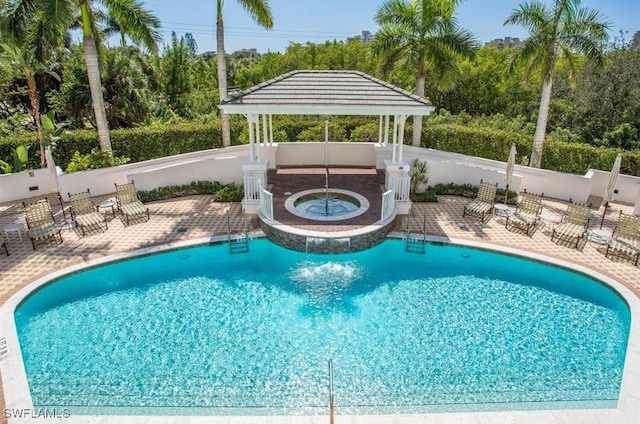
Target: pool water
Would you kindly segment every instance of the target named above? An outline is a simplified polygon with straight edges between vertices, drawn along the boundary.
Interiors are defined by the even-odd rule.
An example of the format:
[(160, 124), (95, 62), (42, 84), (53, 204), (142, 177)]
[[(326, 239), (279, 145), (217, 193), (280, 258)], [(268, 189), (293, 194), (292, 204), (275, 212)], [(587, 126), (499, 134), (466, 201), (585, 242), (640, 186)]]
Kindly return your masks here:
[(233, 408), (275, 408), (289, 414), (327, 412), (329, 358), (334, 360), (335, 401), (338, 413), (415, 411), (416, 407), (451, 405), (469, 409), (469, 405), (616, 400), (620, 389), (631, 315), (625, 302), (614, 291), (585, 276), (531, 261), (480, 250), (444, 245), (428, 245), (426, 255), (405, 253), (403, 241), (389, 240), (367, 251), (337, 255), (312, 255), (286, 250), (263, 240), (251, 241), (249, 254), (229, 254), (227, 245), (204, 246), (141, 257), (69, 275), (35, 292), (16, 310), (15, 317), (33, 405), (99, 407), (94, 414), (112, 407), (141, 407), (147, 414), (168, 413), (163, 407), (211, 408), (225, 414)]

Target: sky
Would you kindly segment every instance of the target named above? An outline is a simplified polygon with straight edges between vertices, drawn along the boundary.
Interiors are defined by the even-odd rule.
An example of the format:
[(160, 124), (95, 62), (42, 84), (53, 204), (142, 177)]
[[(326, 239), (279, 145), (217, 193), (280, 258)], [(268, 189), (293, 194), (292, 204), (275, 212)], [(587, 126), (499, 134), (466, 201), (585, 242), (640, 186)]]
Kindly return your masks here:
[[(235, 0), (225, 0), (223, 7), (225, 30), (225, 49), (228, 53), (245, 48), (256, 48), (260, 53), (273, 52), (283, 52), (291, 42), (304, 43), (308, 41), (318, 43), (334, 39), (341, 40), (358, 35), (365, 29), (375, 34), (377, 27), (373, 18), (378, 7), (382, 4), (383, 0), (269, 0), (275, 24), (271, 31), (264, 30), (251, 20), (248, 15)], [(189, 33), (193, 35), (198, 45), (198, 52), (215, 51), (215, 0), (143, 0), (144, 6), (155, 14), (161, 21), (164, 40), (170, 40), (172, 30), (179, 36)], [(520, 0), (467, 0), (460, 5), (456, 14), (460, 26), (472, 32), (481, 43), (506, 36), (524, 38), (528, 35), (522, 28), (515, 26), (503, 26), (504, 19), (519, 5)], [(611, 36), (617, 36), (621, 30), (627, 31), (625, 38), (629, 41), (636, 30), (640, 30), (640, 0), (582, 0), (582, 6), (599, 10), (611, 23)], [(552, 0), (541, 0), (550, 5)]]

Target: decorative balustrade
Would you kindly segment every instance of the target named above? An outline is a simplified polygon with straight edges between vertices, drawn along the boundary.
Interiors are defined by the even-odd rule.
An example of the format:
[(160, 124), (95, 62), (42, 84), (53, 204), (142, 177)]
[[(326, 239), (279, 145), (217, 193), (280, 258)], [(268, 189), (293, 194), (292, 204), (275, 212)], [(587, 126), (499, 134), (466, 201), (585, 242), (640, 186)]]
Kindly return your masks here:
[(267, 220), (271, 222), (274, 220), (273, 207), (273, 194), (268, 191), (260, 186), (259, 197), (259, 210), (263, 217)]
[(402, 201), (409, 201), (410, 185), (410, 176), (406, 172), (404, 176), (398, 177), (393, 177), (391, 180), (391, 189), (395, 189), (395, 200)]
[(262, 189), (262, 178), (257, 176), (245, 175), (244, 178), (244, 197), (246, 201), (260, 201), (260, 193)]
[(391, 189), (382, 194), (382, 203), (381, 218), (381, 222), (384, 222), (390, 218), (394, 214), (395, 210), (395, 190)]

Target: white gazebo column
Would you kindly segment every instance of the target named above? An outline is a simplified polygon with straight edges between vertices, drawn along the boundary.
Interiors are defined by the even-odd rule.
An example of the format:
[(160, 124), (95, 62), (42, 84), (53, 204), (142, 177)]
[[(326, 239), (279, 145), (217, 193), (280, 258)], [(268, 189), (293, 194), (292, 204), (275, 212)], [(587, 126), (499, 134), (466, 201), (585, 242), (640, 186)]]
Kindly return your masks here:
[(410, 167), (409, 163), (403, 161), (403, 151), (402, 149), (404, 137), (404, 125), (408, 115), (396, 115), (394, 118), (393, 143), (393, 147), (392, 160), (385, 160), (385, 179), (386, 189), (395, 189), (395, 200), (396, 210), (398, 214), (408, 214), (411, 206), (411, 202), (409, 197), (410, 185), (410, 177), (409, 175)]
[(385, 147), (388, 143), (389, 139), (389, 115), (385, 115), (384, 134), (384, 143)]
[(273, 138), (273, 125), (272, 116), (273, 115), (269, 114), (269, 135), (270, 133), (269, 140), (270, 140), (269, 144), (272, 145), (274, 141)]
[(263, 133), (263, 142), (265, 146), (268, 145), (268, 140), (267, 115), (265, 114), (262, 115)]
[(380, 115), (379, 137), (378, 142), (374, 144), (374, 150), (376, 153), (376, 169), (383, 169), (385, 161), (393, 154), (393, 150), (392, 146), (389, 146), (389, 114), (385, 115)]
[(255, 115), (253, 114), (247, 114), (248, 127), (249, 133), (250, 157), (251, 161), (255, 160), (254, 131), (254, 127), (253, 123)]
[(403, 156), (404, 134), (404, 128), (407, 117), (407, 115), (400, 115), (400, 119), (398, 131), (399, 132), (398, 143), (398, 150), (399, 148), (398, 157), (398, 162), (402, 162), (403, 160)]
[(255, 117), (254, 121), (255, 127), (255, 135), (256, 153), (256, 157), (258, 161), (261, 160), (261, 154), (260, 149), (261, 145), (260, 134), (260, 116), (258, 113)]
[(267, 187), (267, 173), (269, 162), (268, 160), (245, 160), (242, 167), (244, 176), (244, 197), (242, 203), (243, 211), (248, 214), (256, 214), (258, 210), (260, 201), (260, 190)]
[(397, 148), (398, 126), (398, 115), (395, 115), (394, 118), (393, 124), (392, 145), (392, 162), (396, 162), (397, 153)]

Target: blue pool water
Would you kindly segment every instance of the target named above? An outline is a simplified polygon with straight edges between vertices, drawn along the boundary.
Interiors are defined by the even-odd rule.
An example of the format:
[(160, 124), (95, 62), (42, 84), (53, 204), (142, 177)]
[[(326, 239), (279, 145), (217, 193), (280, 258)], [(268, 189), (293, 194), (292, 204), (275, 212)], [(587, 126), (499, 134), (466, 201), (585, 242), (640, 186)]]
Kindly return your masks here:
[(434, 405), (476, 405), (534, 402), (616, 400), (619, 394), (630, 322), (629, 308), (615, 292), (588, 277), (519, 258), (454, 246), (428, 245), (426, 255), (405, 253), (403, 241), (390, 240), (370, 250), (352, 254), (312, 255), (286, 250), (263, 240), (251, 241), (250, 253), (229, 255), (227, 245), (204, 246), (152, 255), (92, 269), (62, 278), (29, 296), (16, 311), (15, 317), (31, 395), (36, 406), (121, 407), (149, 407), (144, 413), (168, 413), (160, 407), (220, 408), (277, 408), (286, 413), (327, 412), (327, 360), (334, 359), (335, 396), (338, 412), (414, 411), (414, 407)]

